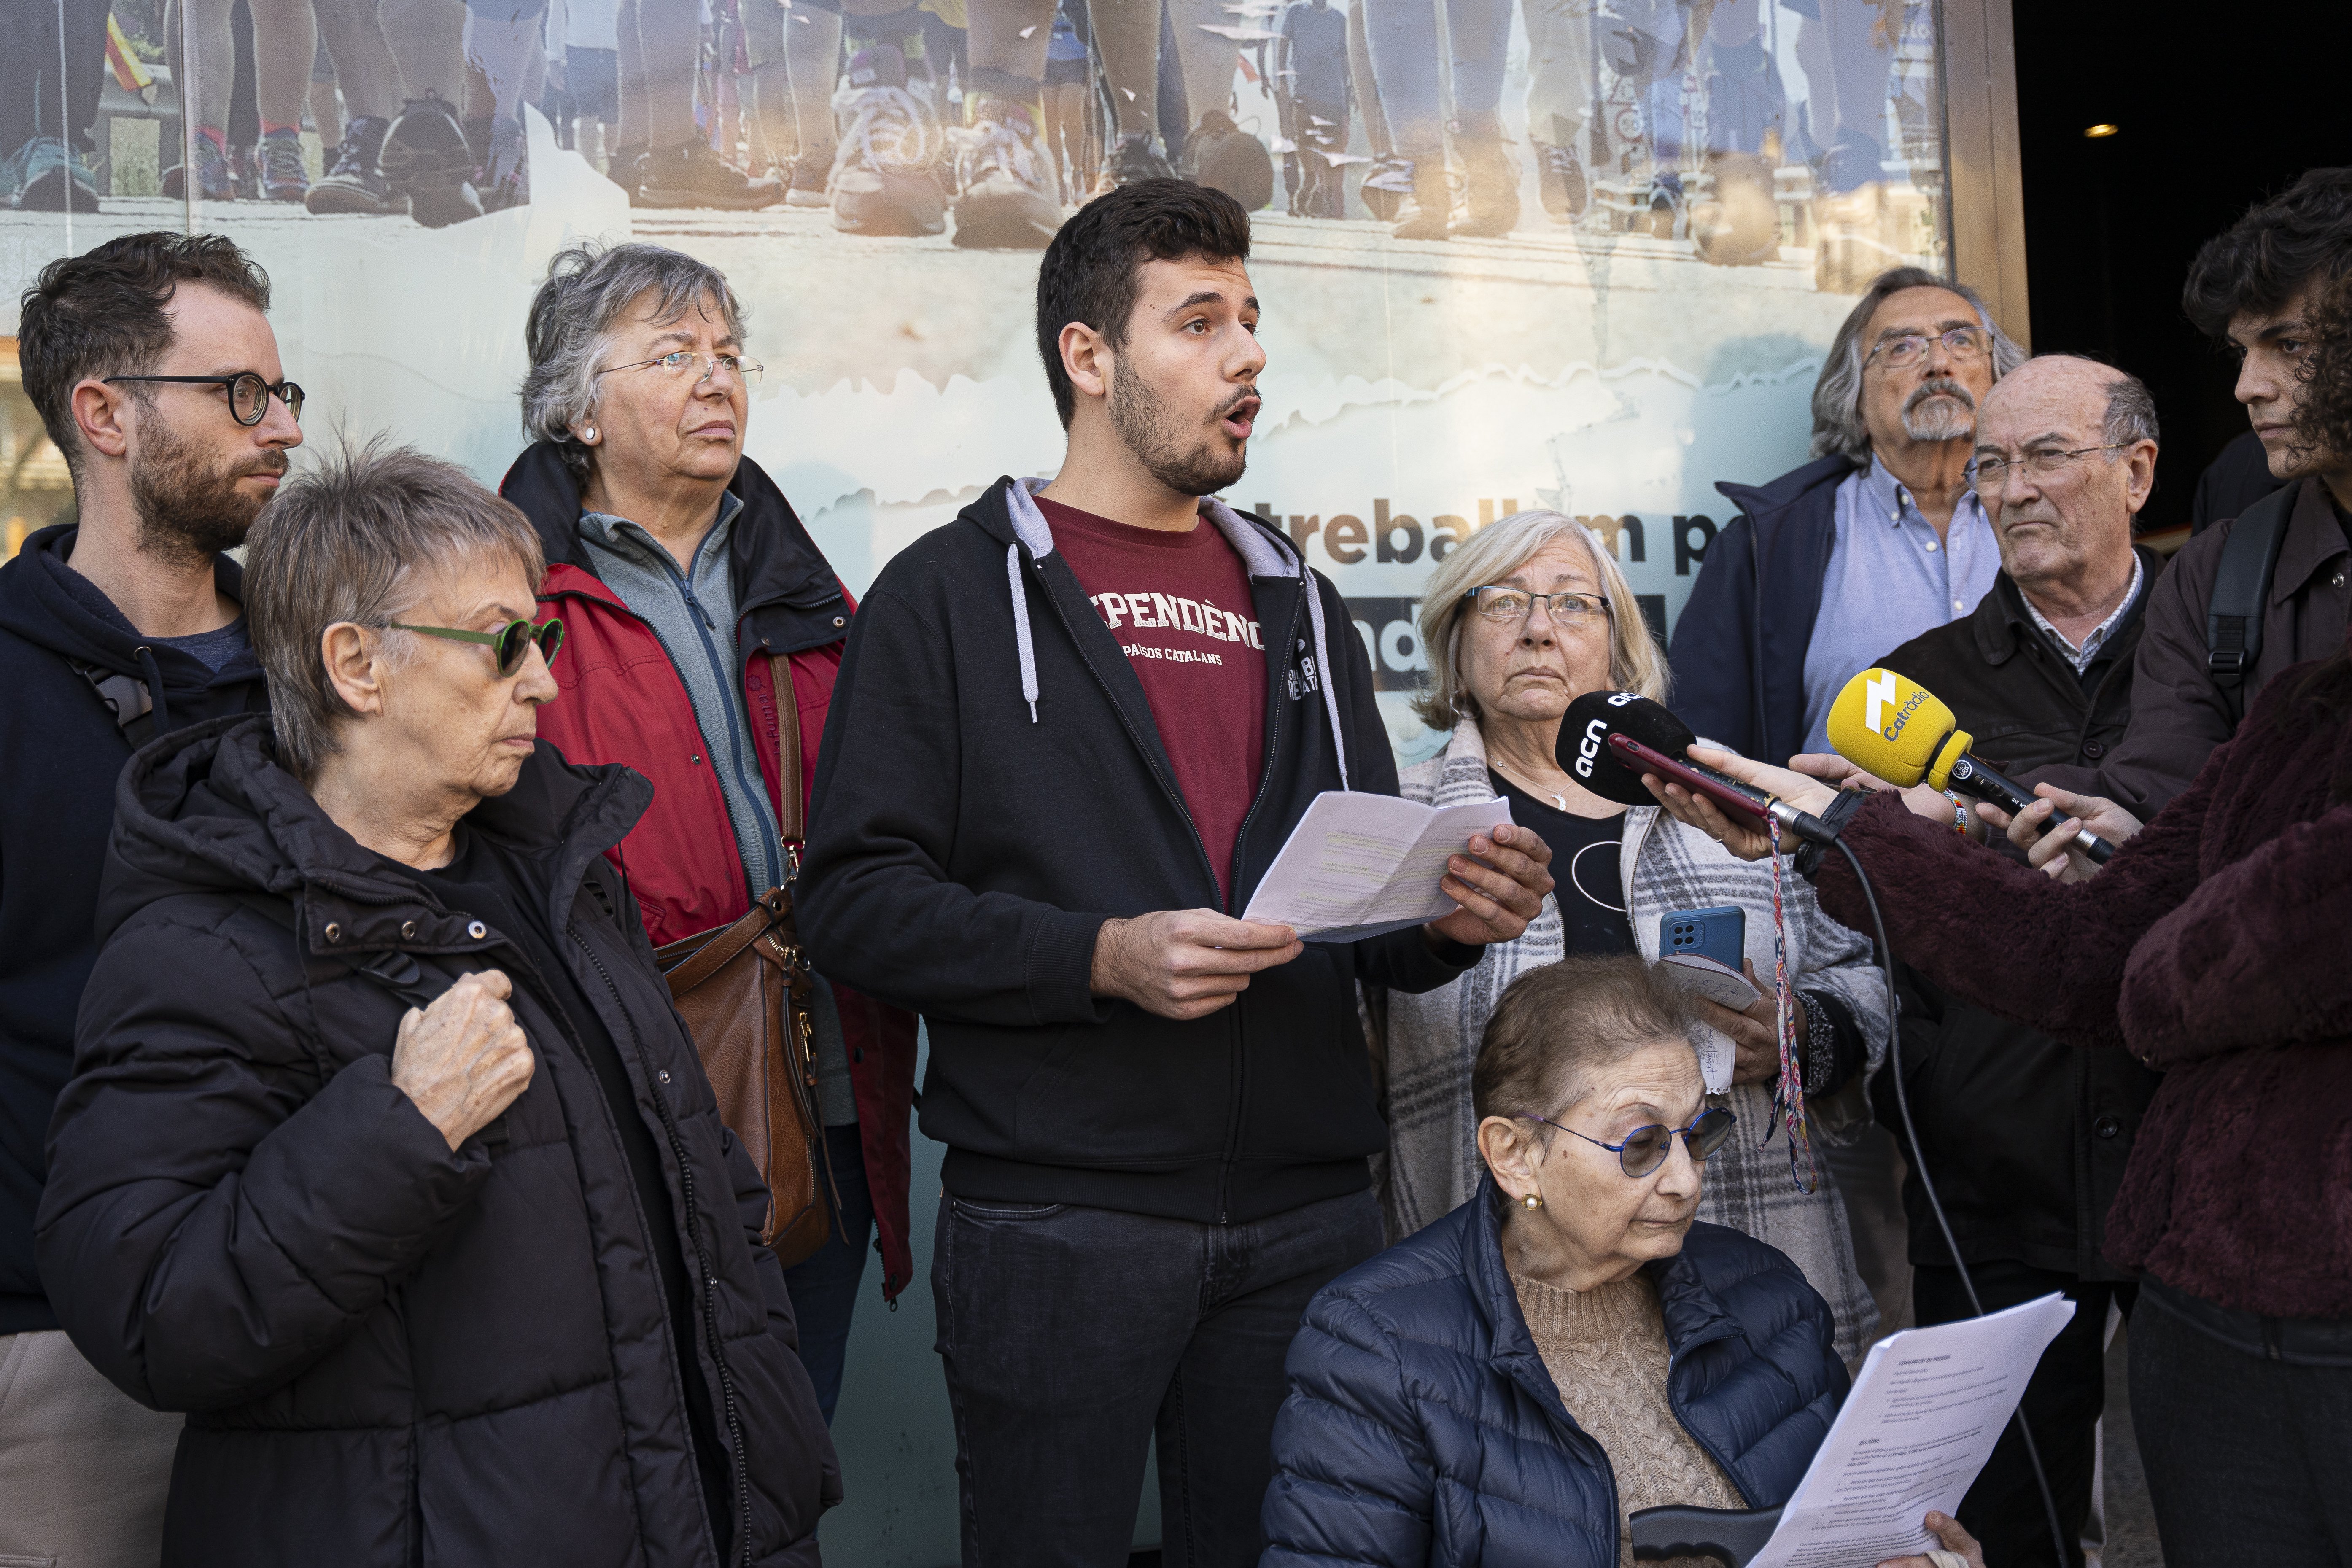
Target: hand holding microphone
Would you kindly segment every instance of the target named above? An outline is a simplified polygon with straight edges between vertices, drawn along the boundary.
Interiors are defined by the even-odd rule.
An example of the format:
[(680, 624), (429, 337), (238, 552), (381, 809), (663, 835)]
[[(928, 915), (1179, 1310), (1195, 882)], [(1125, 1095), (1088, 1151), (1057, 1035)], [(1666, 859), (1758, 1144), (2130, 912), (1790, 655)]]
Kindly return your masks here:
[(1990, 802), (1979, 802), (1976, 814), (1997, 828), (2005, 829), (2011, 841), (2025, 850), (2030, 863), (2055, 879), (2071, 882), (2084, 881), (2097, 874), (2099, 865), (2084, 857), (2076, 841), (2085, 829), (2112, 843), (2121, 843), (2137, 834), (2144, 825), (2134, 815), (2110, 799), (2065, 792), (2045, 783), (2034, 786), (2042, 798), (2013, 816)]
[[(1924, 689), (1891, 669), (1873, 668), (1853, 678), (1833, 702), (1826, 723), (1829, 738), (1840, 755), (1865, 771), (1906, 790), (1923, 782), (1936, 790), (1953, 790), (2000, 807), (2010, 817), (2019, 816), (2037, 802), (2035, 795), (1968, 752), (1975, 737), (1958, 727), (1952, 710)], [(2114, 852), (2114, 843), (2080, 826), (2074, 843), (2093, 860), (2103, 864)]]
[(1836, 793), (1812, 779), (1783, 769), (1761, 767), (1732, 753), (1696, 744), (1692, 730), (1663, 705), (1631, 691), (1591, 691), (1575, 700), (1563, 718), (1555, 751), (1562, 769), (1601, 797), (1628, 805), (1660, 804), (1675, 816), (1717, 838), (1741, 859), (1759, 859), (1771, 852), (1772, 837), (1767, 822), (1779, 822), (1784, 848), (1799, 837), (1826, 843), (1835, 837), (1814, 814), (1833, 800)]

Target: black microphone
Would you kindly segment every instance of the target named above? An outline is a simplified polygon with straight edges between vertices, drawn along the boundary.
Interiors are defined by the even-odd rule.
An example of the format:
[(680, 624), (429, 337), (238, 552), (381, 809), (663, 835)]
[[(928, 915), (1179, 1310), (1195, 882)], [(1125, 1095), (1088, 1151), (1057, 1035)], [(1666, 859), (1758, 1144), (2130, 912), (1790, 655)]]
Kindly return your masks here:
[[(2013, 817), (2041, 798), (1974, 756), (1964, 752), (1951, 763), (1948, 782), (1950, 789), (1995, 805)], [(2112, 858), (2117, 846), (2085, 828), (2079, 828), (2074, 845), (2093, 862), (2103, 865)], [(2048, 827), (2053, 827), (2070, 819), (2054, 812)]]
[(1686, 750), (1697, 740), (1691, 729), (1663, 705), (1632, 691), (1591, 691), (1573, 700), (1562, 721), (1556, 743), (1556, 757), (1563, 770), (1601, 798), (1628, 805), (1655, 805), (1656, 800), (1641, 783), (1644, 774), (1654, 774), (1710, 798), (1719, 808), (1763, 826), (1769, 821), (1814, 843), (1833, 844), (1837, 832), (1814, 815), (1799, 810), (1779, 797), (1687, 758)]

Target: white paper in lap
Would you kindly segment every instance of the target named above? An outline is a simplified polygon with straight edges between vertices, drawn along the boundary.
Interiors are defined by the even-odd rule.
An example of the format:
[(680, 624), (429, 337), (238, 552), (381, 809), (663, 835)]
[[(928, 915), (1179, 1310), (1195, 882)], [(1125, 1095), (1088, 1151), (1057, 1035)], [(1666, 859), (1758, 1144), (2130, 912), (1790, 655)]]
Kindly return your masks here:
[(1774, 1534), (1748, 1568), (1865, 1568), (1888, 1558), (1925, 1552), (1937, 1544), (1921, 1524), (1929, 1510), (1952, 1514), (1989, 1458), (2043, 1351), (2074, 1314), (2074, 1304), (2054, 1294), (1982, 1318), (1901, 1331), (1874, 1345), (1835, 1423), (1785, 1510)]
[(1512, 820), (1507, 803), (1500, 799), (1437, 808), (1391, 796), (1357, 792), (1325, 792), (1310, 804), (1251, 898), (1244, 918), (1292, 926), (1305, 940), (1348, 941), (1422, 923), (1451, 914), (1457, 906), (1439, 888), (1449, 857), (1465, 851), (1472, 836)]

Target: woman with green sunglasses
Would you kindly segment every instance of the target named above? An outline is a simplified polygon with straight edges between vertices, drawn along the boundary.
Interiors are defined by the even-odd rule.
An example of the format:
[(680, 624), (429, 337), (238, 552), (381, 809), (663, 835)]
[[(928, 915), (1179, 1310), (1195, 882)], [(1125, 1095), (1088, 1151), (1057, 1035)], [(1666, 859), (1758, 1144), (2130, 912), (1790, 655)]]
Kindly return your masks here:
[(520, 616), (491, 631), (471, 631), (451, 627), (391, 623), (393, 628), (450, 640), (485, 645), (495, 648), (497, 670), (500, 679), (510, 679), (520, 671), (534, 643), (551, 668), (562, 641), (563, 626), (559, 616), (537, 623)]

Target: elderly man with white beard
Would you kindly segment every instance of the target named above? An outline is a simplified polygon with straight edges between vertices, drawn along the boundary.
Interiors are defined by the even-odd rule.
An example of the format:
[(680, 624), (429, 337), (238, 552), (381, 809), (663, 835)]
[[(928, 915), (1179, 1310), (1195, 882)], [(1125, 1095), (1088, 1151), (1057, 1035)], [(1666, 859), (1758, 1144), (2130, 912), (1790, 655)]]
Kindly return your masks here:
[[(1979, 405), (1994, 384), (2024, 358), (1968, 286), (1906, 266), (1880, 274), (1853, 309), (1834, 337), (1813, 392), (1813, 461), (1764, 486), (1718, 485), (1741, 511), (1709, 545), (1670, 647), (1673, 707), (1702, 737), (1776, 764), (1799, 752), (1827, 752), (1826, 713), (1846, 681), (1895, 647), (1976, 610), (2001, 567), (1995, 533), (1967, 479)], [(1853, 1142), (1824, 1152), (1845, 1200), (1858, 1270), (1875, 1299), (1883, 1332), (1909, 1324), (1911, 1274), (1894, 1142), (1875, 1127)]]
[(2000, 568), (1993, 532), (1964, 479), (1981, 398), (2023, 355), (1996, 325), (1973, 290), (1917, 268), (1896, 268), (1876, 278), (1835, 334), (1813, 394), (1812, 461), (1763, 486), (1718, 485), (1740, 512), (1708, 547), (1670, 647), (1675, 708), (1702, 736), (1774, 763), (1800, 752), (1827, 752), (1826, 712), (1844, 682), (1887, 649), (1973, 610)]

